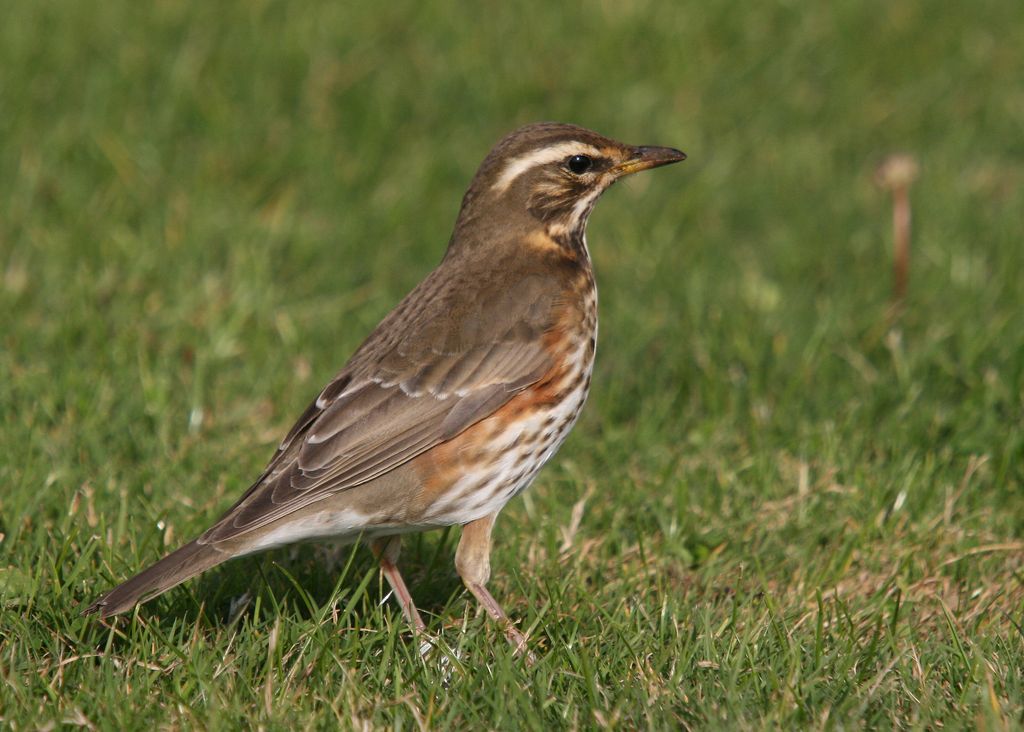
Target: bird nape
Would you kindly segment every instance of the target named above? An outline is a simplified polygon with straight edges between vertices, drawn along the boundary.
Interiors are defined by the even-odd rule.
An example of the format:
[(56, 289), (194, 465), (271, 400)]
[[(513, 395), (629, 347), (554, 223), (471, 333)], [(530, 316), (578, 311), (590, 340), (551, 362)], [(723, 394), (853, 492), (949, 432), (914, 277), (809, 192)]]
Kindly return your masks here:
[(202, 535), (97, 599), (84, 612), (106, 617), (123, 612), (224, 561), (290, 543), (318, 539), (367, 540), (411, 625), (418, 633), (426, 628), (397, 567), (402, 534), (457, 524), (463, 527), (454, 562), (462, 581), (520, 652), (527, 641), (486, 588), (493, 525), (504, 504), (528, 486), (566, 437), (579, 416), (590, 387), (597, 335), (597, 293), (584, 231), (596, 199), (616, 180), (632, 173), (685, 160), (685, 154), (672, 148), (627, 145), (571, 124), (541, 123), (521, 127), (498, 142), (483, 161), (464, 197), (447, 252), (439, 265), (389, 313), (296, 421), (261, 476), (221, 518)]

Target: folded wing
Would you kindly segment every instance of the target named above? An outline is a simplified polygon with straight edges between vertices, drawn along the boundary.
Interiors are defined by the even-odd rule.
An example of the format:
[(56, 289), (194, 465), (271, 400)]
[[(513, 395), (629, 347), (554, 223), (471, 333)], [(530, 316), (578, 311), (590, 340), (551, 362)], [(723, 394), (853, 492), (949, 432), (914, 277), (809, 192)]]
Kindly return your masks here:
[[(552, 367), (544, 336), (553, 327), (558, 301), (556, 284), (537, 274), (516, 281), (485, 301), (463, 302), (456, 288), (425, 298), (413, 291), (355, 354), (352, 360), (305, 411), (280, 446), (266, 470), (236, 505), (199, 540), (208, 544), (232, 538), (265, 525), (328, 496), (371, 481), (456, 435), (501, 407), (518, 392), (537, 381)], [(419, 303), (418, 313), (410, 311), (410, 301)], [(420, 287), (432, 286), (430, 277)]]

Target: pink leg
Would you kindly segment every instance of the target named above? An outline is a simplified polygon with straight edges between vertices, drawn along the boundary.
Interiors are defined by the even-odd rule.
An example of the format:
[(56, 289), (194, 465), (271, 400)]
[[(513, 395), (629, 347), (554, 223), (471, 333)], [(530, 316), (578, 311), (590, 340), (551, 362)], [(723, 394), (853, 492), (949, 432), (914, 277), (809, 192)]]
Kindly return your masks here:
[(527, 650), (527, 639), (512, 623), (507, 615), (485, 587), (490, 575), (489, 557), (491, 545), (491, 533), (497, 514), (492, 514), (464, 525), (455, 560), (456, 568), (465, 585), (491, 617), (503, 626), (506, 636), (518, 654), (527, 653), (527, 658), (532, 658)]
[(378, 559), (383, 573), (393, 590), (402, 610), (403, 614), (416, 633), (425, 632), (426, 626), (419, 613), (406, 586), (397, 566), (397, 560), (400, 552), (401, 536), (393, 536), (375, 539), (370, 542), (370, 547)]

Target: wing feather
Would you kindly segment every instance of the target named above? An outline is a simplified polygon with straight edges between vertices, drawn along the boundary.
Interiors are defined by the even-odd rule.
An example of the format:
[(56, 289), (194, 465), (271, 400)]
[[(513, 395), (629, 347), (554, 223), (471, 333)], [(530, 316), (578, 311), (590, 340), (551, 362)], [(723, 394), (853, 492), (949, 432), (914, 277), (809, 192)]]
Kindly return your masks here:
[[(457, 288), (431, 294), (426, 307), (415, 308), (416, 289), (386, 318), (337, 377), (325, 387), (286, 436), (263, 475), (216, 525), (200, 539), (205, 543), (225, 540), (255, 529), (338, 492), (361, 485), (392, 470), (438, 444), (451, 439), (502, 406), (518, 392), (540, 379), (551, 367), (551, 358), (544, 345), (544, 334), (552, 328), (557, 316), (557, 283), (533, 276), (505, 284), (518, 295), (505, 294), (483, 300), (464, 297)], [(429, 277), (420, 288), (438, 287)]]

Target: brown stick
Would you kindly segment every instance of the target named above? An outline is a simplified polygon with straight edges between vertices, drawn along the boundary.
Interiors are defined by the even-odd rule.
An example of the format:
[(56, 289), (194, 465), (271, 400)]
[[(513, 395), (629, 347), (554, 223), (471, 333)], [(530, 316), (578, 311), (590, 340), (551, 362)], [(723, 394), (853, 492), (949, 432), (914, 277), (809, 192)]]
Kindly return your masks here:
[(894, 253), (893, 268), (894, 275), (893, 284), (893, 302), (903, 302), (907, 295), (909, 271), (911, 214), (907, 187), (901, 187), (893, 190), (893, 205)]
[(918, 172), (918, 165), (910, 155), (892, 155), (880, 166), (876, 173), (876, 181), (882, 187), (891, 191), (893, 199), (893, 279), (892, 304), (894, 312), (898, 312), (906, 298), (908, 290), (910, 254), (911, 222), (911, 212), (909, 196), (909, 189)]

